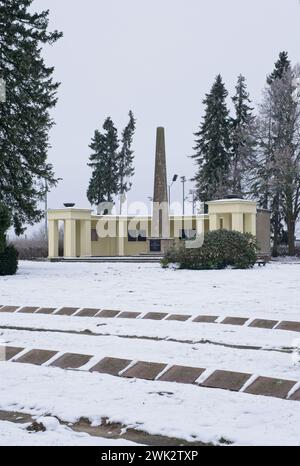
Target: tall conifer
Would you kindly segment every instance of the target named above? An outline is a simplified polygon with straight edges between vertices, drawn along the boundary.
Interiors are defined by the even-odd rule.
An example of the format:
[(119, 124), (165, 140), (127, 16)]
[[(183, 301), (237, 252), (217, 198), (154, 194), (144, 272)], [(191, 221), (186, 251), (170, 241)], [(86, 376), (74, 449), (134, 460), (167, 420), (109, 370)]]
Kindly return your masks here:
[(196, 144), (194, 148), (195, 154), (191, 157), (197, 162), (197, 171), (193, 181), (195, 181), (199, 199), (203, 201), (212, 200), (226, 196), (230, 191), (230, 164), (231, 160), (230, 151), (230, 127), (229, 112), (227, 108), (226, 101), (228, 93), (223, 83), (221, 75), (218, 75), (209, 94), (207, 94), (203, 102), (205, 106), (205, 115), (199, 130), (196, 134)]

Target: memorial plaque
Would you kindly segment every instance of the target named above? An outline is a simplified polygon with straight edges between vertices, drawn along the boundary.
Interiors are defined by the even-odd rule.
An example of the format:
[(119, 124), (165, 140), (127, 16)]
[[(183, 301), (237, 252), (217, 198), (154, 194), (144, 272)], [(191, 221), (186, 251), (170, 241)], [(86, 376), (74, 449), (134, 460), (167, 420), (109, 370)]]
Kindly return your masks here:
[(261, 319), (256, 319), (248, 326), (251, 327), (266, 329), (273, 329), (277, 323), (279, 322), (275, 320)]
[(294, 392), (292, 396), (288, 398), (289, 400), (300, 401), (300, 388)]
[(216, 319), (217, 321), (218, 316), (202, 315), (201, 315), (192, 320), (194, 321), (192, 322), (205, 323), (215, 323)]
[(12, 313), (16, 311), (21, 306), (3, 306), (0, 310), (0, 312)]
[(55, 313), (55, 315), (59, 315), (70, 316), (74, 314), (75, 312), (79, 310), (79, 308), (69, 307), (64, 307), (59, 310), (59, 311)]
[(187, 319), (191, 318), (191, 315), (177, 314), (172, 314), (168, 316), (166, 320), (171, 321), (179, 321), (183, 322), (189, 320)]
[(280, 398), (286, 398), (291, 389), (295, 386), (296, 382), (294, 381), (264, 377), (259, 377), (244, 391), (249, 394), (269, 396)]
[(69, 368), (72, 369), (76, 369), (83, 366), (88, 363), (92, 356), (88, 355), (79, 354), (71, 353), (66, 353), (51, 363), (50, 366), (58, 367), (61, 368), (65, 369)]
[(48, 361), (57, 354), (57, 351), (41, 350), (37, 349), (33, 349), (16, 360), (16, 362), (21, 363), (25, 363), (37, 365), (41, 365)]
[(117, 316), (120, 312), (121, 311), (113, 310), (102, 310), (102, 311), (95, 316), (95, 317), (104, 318), (113, 318)]
[(76, 314), (76, 317), (94, 317), (100, 310), (101, 309), (85, 308), (84, 308)]
[(179, 383), (192, 384), (196, 381), (205, 370), (206, 369), (192, 367), (182, 366), (175, 365), (169, 369), (161, 376), (160, 376), (158, 380), (161, 381), (175, 382)]
[(132, 361), (130, 360), (116, 358), (112, 358), (106, 357), (99, 362), (93, 367), (89, 370), (92, 372), (97, 372), (111, 375), (116, 376), (129, 365)]
[(278, 329), (292, 331), (296, 332), (300, 332), (300, 322), (288, 321), (283, 321), (276, 327), (276, 331)]
[(245, 324), (249, 319), (248, 318), (236, 317), (227, 317), (220, 323), (223, 324), (234, 325), (241, 326)]
[(0, 347), (0, 360), (4, 361), (8, 361), (13, 358), (22, 351), (25, 348), (4, 346), (5, 347)]
[(165, 318), (168, 314), (166, 313), (159, 313), (151, 312), (147, 314), (143, 317), (143, 319), (154, 320), (161, 320)]
[(123, 311), (125, 312), (121, 312), (117, 317), (118, 318), (123, 318), (134, 319), (140, 316), (142, 314), (138, 312), (131, 312)]
[(212, 388), (216, 388), (229, 390), (234, 391), (238, 391), (244, 386), (247, 381), (251, 376), (251, 374), (235, 372), (219, 370), (216, 370), (213, 374), (208, 377), (205, 381), (201, 383), (201, 386)]
[(137, 363), (132, 367), (125, 371), (122, 375), (124, 377), (133, 378), (137, 378), (149, 380), (153, 380), (168, 366), (165, 364), (141, 361)]
[(53, 314), (53, 312), (57, 309), (55, 308), (41, 308), (35, 313), (40, 314)]
[(40, 308), (36, 307), (23, 307), (17, 312), (20, 313), (34, 313)]

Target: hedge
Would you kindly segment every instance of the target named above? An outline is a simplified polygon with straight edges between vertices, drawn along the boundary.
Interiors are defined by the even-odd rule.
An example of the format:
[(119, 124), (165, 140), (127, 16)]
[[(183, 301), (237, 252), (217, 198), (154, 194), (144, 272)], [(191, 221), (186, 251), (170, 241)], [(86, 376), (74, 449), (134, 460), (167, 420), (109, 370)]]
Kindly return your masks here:
[(183, 246), (169, 250), (164, 256), (161, 262), (162, 267), (167, 267), (171, 264), (177, 264), (179, 269), (209, 270), (210, 269), (224, 269), (228, 267), (239, 269), (245, 269), (253, 267), (257, 259), (258, 248), (256, 238), (250, 234), (243, 234), (237, 231), (222, 230), (211, 231), (205, 235), (203, 246), (201, 248), (189, 249)]

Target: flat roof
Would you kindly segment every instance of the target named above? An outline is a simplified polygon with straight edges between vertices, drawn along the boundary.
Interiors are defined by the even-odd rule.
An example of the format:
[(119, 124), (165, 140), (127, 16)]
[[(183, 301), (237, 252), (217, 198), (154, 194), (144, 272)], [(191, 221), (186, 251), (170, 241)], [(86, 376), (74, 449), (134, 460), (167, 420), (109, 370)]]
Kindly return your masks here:
[(257, 204), (257, 202), (255, 201), (244, 199), (236, 198), (232, 198), (234, 199), (223, 199), (211, 201), (207, 201), (206, 204), (220, 204), (233, 203), (237, 202), (240, 203)]

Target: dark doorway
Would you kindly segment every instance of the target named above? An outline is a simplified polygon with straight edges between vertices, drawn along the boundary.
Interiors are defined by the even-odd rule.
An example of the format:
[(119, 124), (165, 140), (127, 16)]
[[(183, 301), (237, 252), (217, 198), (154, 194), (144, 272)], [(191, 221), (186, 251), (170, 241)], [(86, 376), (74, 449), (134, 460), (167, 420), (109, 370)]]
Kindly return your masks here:
[(150, 239), (150, 252), (161, 252), (161, 240), (159, 239)]

